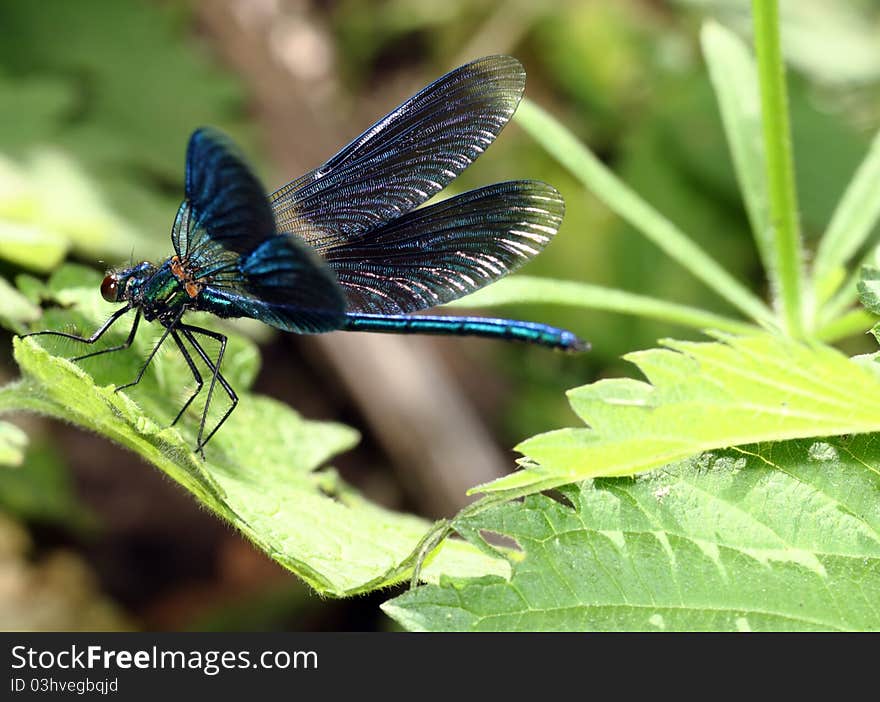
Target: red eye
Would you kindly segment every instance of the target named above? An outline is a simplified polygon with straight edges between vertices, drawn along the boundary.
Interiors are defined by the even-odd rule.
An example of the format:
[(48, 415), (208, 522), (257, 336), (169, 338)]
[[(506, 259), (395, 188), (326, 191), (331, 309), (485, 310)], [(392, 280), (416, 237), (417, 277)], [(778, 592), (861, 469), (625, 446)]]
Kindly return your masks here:
[(107, 302), (118, 302), (117, 293), (117, 281), (116, 276), (112, 274), (108, 274), (103, 280), (100, 288), (102, 296)]

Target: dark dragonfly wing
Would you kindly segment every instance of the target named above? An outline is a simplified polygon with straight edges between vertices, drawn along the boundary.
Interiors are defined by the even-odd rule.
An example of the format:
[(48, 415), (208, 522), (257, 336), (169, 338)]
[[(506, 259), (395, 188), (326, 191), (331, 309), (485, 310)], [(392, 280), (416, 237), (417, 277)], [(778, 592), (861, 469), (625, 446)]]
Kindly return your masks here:
[(172, 232), (173, 246), (189, 276), (201, 288), (196, 306), (222, 317), (252, 317), (282, 329), (303, 333), (316, 333), (338, 328), (344, 317), (345, 299), (333, 273), (309, 246), (293, 235), (279, 234), (263, 187), (231, 142), (217, 131), (203, 128), (193, 133), (188, 146), (186, 165), (186, 199), (179, 209)]
[(432, 307), (468, 294), (504, 276), (540, 252), (556, 233), (564, 215), (564, 200), (552, 186), (536, 181), (512, 181), (487, 186), (411, 212), (378, 229), (324, 250), (322, 255), (346, 293), (349, 312), (384, 314), (404, 314)]
[(321, 333), (339, 328), (344, 320), (346, 305), (344, 294), (331, 270), (323, 263), (309, 246), (292, 235), (277, 235), (267, 239), (253, 251), (242, 256), (236, 267), (217, 272), (202, 291), (199, 302), (200, 308), (222, 317), (250, 317), (283, 330), (299, 333)]
[(281, 188), (269, 197), (279, 231), (296, 233), (319, 252), (352, 239), (408, 212), (424, 202), (453, 180), (488, 147), (513, 115), (524, 91), (525, 71), (517, 60), (507, 56), (490, 56), (459, 67), (432, 83), (368, 129), (323, 165)]
[(199, 257), (219, 248), (235, 254), (243, 254), (255, 249), (263, 240), (276, 234), (274, 218), (263, 187), (235, 146), (224, 134), (209, 128), (200, 128), (191, 135), (186, 153), (185, 200), (178, 213), (172, 234), (172, 242), (177, 255), (182, 259), (199, 260)]

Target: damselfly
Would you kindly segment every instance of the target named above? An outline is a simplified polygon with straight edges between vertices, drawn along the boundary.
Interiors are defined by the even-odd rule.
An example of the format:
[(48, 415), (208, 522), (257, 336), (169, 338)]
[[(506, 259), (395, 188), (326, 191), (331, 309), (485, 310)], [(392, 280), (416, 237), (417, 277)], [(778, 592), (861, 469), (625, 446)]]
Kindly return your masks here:
[[(206, 311), (222, 318), (250, 317), (285, 331), (308, 334), (335, 330), (480, 336), (522, 341), (570, 351), (585, 351), (589, 346), (569, 331), (539, 323), (470, 316), (429, 316), (411, 314), (450, 301), (499, 279), (541, 251), (557, 231), (564, 213), (563, 199), (552, 186), (536, 181), (506, 181), (468, 192), (430, 206), (417, 208), (461, 173), (489, 146), (513, 115), (524, 90), (525, 73), (520, 63), (509, 56), (491, 56), (471, 62), (441, 77), (370, 127), (324, 164), (268, 195), (229, 139), (212, 129), (199, 129), (191, 136), (186, 155), (185, 196), (172, 227), (173, 255), (159, 265), (147, 262), (107, 273), (100, 288), (104, 299), (124, 304), (89, 338), (55, 331), (39, 331), (94, 345), (124, 314), (135, 313), (125, 342), (79, 356), (77, 360), (129, 348), (142, 320), (157, 321), (165, 329), (133, 381), (116, 389), (137, 385), (161, 346), (170, 338), (179, 349), (197, 385), (171, 424), (177, 422), (205, 385), (192, 352), (210, 369), (210, 381), (195, 448), (200, 453), (237, 405), (238, 396), (220, 371), (227, 342), (226, 335), (185, 322), (187, 311)], [(206, 419), (216, 383), (228, 394), (230, 406), (206, 436)], [(205, 337), (220, 343), (214, 359), (201, 344)]]

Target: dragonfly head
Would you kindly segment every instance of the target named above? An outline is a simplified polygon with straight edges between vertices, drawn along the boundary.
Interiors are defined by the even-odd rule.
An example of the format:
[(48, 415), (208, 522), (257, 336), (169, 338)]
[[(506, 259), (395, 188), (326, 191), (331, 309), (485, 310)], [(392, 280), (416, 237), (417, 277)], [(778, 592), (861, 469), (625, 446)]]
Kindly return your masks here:
[(108, 273), (103, 280), (100, 288), (102, 297), (109, 302), (117, 302), (119, 287), (117, 274), (114, 272), (108, 272)]
[(143, 262), (129, 268), (118, 271), (111, 270), (105, 275), (100, 288), (102, 296), (107, 302), (120, 302), (124, 300), (131, 300), (141, 286), (157, 269), (154, 265), (148, 262)]

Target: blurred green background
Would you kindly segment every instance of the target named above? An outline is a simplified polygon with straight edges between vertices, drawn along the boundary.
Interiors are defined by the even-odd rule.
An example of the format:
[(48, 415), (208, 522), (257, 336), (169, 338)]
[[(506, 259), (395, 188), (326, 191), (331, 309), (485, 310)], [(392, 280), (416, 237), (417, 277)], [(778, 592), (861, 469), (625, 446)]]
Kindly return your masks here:
[[(747, 1), (583, 0), (579, 1), (409, 0), (218, 0), (180, 3), (140, 0), (0, 4), (0, 287), (25, 274), (44, 277), (66, 259), (97, 268), (170, 255), (170, 225), (182, 194), (183, 156), (187, 138), (196, 126), (211, 124), (230, 132), (252, 158), (270, 191), (319, 163), (410, 94), (460, 63), (492, 52), (519, 57), (528, 71), (527, 96), (555, 114), (633, 187), (739, 277), (763, 293), (764, 278), (750, 236), (697, 38), (700, 24), (708, 15), (749, 36)], [(15, 467), (0, 468), (0, 629), (385, 629), (391, 626), (377, 608), (391, 593), (345, 601), (321, 600), (142, 462), (105, 441), (62, 424), (24, 415), (13, 420), (30, 438)], [(620, 356), (669, 336), (692, 338), (694, 333), (635, 318), (547, 306), (502, 309), (505, 316), (543, 321), (572, 329), (593, 343), (592, 353), (574, 358), (540, 349), (473, 339), (405, 340), (371, 362), (398, 363), (401, 354), (450, 391), (444, 406), (420, 414), (425, 445), (401, 449), (398, 388), (378, 397), (350, 370), (356, 350), (329, 354), (337, 334), (319, 342), (247, 326), (262, 344), (264, 359), (256, 390), (281, 398), (308, 417), (344, 421), (364, 434), (360, 446), (335, 462), (346, 478), (376, 502), (429, 516), (449, 515), (465, 503), (464, 488), (514, 466), (511, 446), (531, 435), (577, 421), (564, 399), (565, 389), (631, 371)], [(811, 0), (782, 3), (802, 226), (809, 242), (820, 232), (880, 122), (880, 6), (874, 2)], [(513, 125), (480, 160), (452, 185), (455, 192), (499, 180), (534, 177), (554, 184), (567, 199), (567, 217), (553, 245), (525, 269), (529, 274), (595, 283), (734, 314), (607, 210)], [(460, 414), (469, 436), (463, 443), (480, 449), (482, 473), (448, 452), (450, 442), (440, 429), (446, 413)], [(0, 382), (16, 378), (8, 330), (0, 338)], [(439, 489), (444, 464), (461, 475), (461, 485)], [(0, 424), (14, 447), (20, 439), (14, 427)], [(846, 350), (864, 350), (857, 339)]]

